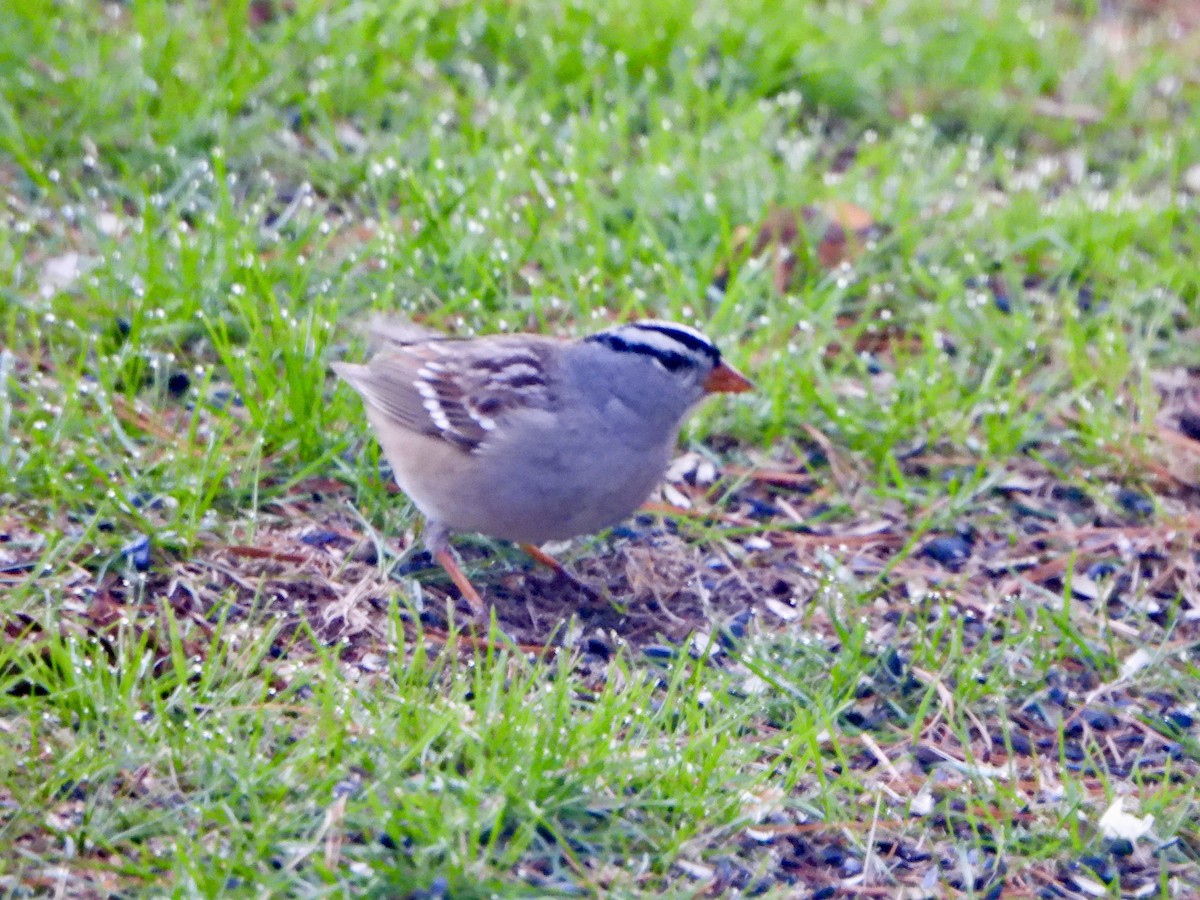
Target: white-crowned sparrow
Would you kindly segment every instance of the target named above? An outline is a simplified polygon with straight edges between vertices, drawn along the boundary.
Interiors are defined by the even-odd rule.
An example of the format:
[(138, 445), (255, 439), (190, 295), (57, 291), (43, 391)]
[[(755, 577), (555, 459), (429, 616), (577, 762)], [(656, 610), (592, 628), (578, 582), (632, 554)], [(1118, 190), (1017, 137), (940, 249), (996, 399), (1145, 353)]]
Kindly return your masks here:
[(371, 331), (383, 346), (366, 365), (335, 363), (332, 368), (364, 397), (367, 413), (399, 485), (427, 519), (425, 544), (474, 608), (482, 612), (483, 603), (449, 552), (448, 534), (465, 530), (520, 543), (539, 561), (558, 566), (532, 545), (602, 530), (626, 518), (642, 504), (665, 473), (680, 426), (693, 406), (710, 392), (747, 392), (752, 383), (727, 363), (711, 340), (688, 326), (649, 320), (614, 327), (575, 341), (531, 334), (498, 334), (458, 340), (404, 323), (377, 323)]

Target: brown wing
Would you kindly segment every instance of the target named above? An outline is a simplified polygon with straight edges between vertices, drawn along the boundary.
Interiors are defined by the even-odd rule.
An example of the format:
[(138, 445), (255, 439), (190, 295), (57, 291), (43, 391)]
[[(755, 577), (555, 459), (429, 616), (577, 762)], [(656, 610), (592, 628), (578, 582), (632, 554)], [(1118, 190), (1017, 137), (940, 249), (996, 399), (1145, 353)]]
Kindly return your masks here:
[(368, 347), (372, 352), (434, 341), (453, 340), (442, 333), (406, 319), (383, 316), (379, 315), (370, 319), (365, 330), (368, 337)]
[(364, 366), (336, 363), (334, 369), (363, 395), (364, 399), (399, 426), (445, 440), (470, 453), (480, 446), (506, 415), (519, 408), (546, 408), (553, 400), (548, 376), (550, 341), (498, 336), (479, 339), (455, 340), (427, 340), (410, 344), (392, 344)]

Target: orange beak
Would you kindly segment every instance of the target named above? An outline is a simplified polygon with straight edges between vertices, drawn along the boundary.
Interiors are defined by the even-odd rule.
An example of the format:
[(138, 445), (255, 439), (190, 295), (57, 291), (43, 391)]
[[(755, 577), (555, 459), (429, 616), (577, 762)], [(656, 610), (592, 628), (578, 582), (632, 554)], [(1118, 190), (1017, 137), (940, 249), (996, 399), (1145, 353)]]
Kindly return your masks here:
[(754, 386), (752, 382), (734, 368), (726, 363), (722, 363), (712, 370), (706, 379), (703, 386), (706, 393), (726, 392), (731, 393), (738, 393), (752, 390)]

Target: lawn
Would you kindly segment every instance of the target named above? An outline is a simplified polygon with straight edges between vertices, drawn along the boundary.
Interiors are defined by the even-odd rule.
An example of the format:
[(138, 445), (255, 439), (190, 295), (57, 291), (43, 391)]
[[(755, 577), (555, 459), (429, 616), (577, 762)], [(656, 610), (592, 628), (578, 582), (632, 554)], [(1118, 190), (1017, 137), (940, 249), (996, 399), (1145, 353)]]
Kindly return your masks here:
[[(0, 887), (6, 896), (531, 896), (1200, 897), (1200, 117), (1200, 18), (1186, 0), (723, 2), (673, 0), (422, 2), (10, 0), (0, 33)], [(357, 397), (328, 367), (366, 354), (361, 324), (380, 311), (460, 334), (520, 329), (572, 336), (647, 315), (690, 323), (709, 333), (758, 390), (709, 402), (691, 421), (655, 505), (623, 526), (557, 549), (570, 570), (606, 597), (596, 603), (505, 545), (467, 534), (455, 543), (494, 617), (472, 628), (454, 588), (420, 551), (420, 517), (395, 489)]]

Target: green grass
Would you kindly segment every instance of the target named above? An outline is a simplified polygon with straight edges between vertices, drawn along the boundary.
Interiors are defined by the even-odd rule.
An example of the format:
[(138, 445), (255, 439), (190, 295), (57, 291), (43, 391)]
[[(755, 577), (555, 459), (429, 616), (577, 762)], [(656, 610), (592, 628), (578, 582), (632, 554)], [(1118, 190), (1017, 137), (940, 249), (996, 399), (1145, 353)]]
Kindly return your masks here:
[[(0, 885), (15, 896), (86, 878), (95, 892), (487, 895), (787, 890), (862, 876), (864, 885), (932, 884), (978, 897), (1000, 884), (1030, 893), (1108, 863), (1126, 882), (1176, 897), (1197, 889), (1196, 730), (1182, 717), (1197, 692), (1194, 520), (1200, 464), (1195, 448), (1163, 440), (1200, 365), (1197, 33), (1083, 2), (615, 3), (107, 4), (13, 1), (0, 36), (0, 622)], [(792, 504), (829, 542), (773, 555), (746, 540), (771, 538), (777, 551), (804, 529), (781, 513), (761, 520), (673, 522), (701, 559), (723, 554), (758, 597), (751, 633), (705, 664), (683, 652), (660, 666), (638, 638), (602, 664), (569, 646), (554, 659), (532, 659), (514, 647), (455, 656), (413, 624), (441, 606), (438, 580), (387, 576), (415, 516), (387, 487), (357, 399), (331, 378), (328, 361), (363, 353), (355, 326), (374, 309), (421, 316), (450, 330), (583, 333), (612, 318), (652, 315), (699, 323), (759, 385), (755, 395), (706, 406), (684, 440), (722, 465), (798, 466), (816, 478), (816, 494), (733, 481), (700, 504), (733, 515), (748, 495)], [(849, 263), (827, 269), (808, 259), (785, 295), (737, 249), (736, 233), (778, 207), (849, 202), (868, 211), (880, 231)], [(941, 568), (920, 553), (927, 539), (972, 527), (1000, 554), (1079, 554), (1035, 586)], [(295, 554), (300, 525), (347, 529), (380, 545), (379, 564), (339, 556), (278, 571), (226, 552), (231, 545)], [(1127, 544), (1037, 543), (1003, 484), (1018, 473), (1047, 486), (1016, 499), (1039, 508), (1047, 529), (1128, 526)], [(1130, 858), (1112, 855), (1096, 824), (1114, 798), (1156, 822)], [(1131, 575), (1121, 605), (1083, 600), (1071, 579), (1110, 555)], [(773, 565), (797, 602), (794, 619), (763, 611)], [(859, 552), (853, 529), (882, 520), (897, 542)], [(150, 537), (150, 571), (137, 571), (126, 548), (138, 533)], [(618, 551), (604, 538), (573, 551), (597, 565)], [(1155, 660), (1122, 681), (1122, 663), (1142, 646)], [(477, 571), (491, 585), (516, 564), (490, 558)], [(1121, 504), (1121, 487), (1153, 504), (1143, 519)], [(1050, 742), (1022, 756), (1013, 744), (1040, 728)], [(336, 621), (321, 617), (331, 597), (348, 605)], [(708, 288), (732, 260), (725, 292)], [(958, 762), (930, 762), (932, 745)]]

